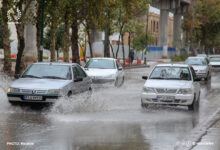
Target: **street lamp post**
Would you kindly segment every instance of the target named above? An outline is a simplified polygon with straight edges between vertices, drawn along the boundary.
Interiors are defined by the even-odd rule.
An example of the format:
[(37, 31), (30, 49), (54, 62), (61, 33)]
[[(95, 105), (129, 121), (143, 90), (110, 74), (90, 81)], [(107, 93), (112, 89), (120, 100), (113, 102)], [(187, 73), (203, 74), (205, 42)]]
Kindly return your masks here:
[(45, 0), (41, 0), (41, 27), (40, 42), (40, 62), (44, 61), (43, 60), (43, 48), (44, 50), (43, 45), (43, 41), (44, 27), (44, 8)]

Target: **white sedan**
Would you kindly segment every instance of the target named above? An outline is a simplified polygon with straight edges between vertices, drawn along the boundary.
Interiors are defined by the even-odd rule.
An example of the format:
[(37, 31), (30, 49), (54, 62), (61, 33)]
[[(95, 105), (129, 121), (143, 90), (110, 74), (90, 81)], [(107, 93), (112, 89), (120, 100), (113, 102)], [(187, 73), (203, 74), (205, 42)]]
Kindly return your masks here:
[(102, 83), (100, 84), (107, 83), (112, 83), (117, 87), (122, 85), (124, 81), (124, 73), (123, 68), (120, 63), (118, 63), (116, 59), (110, 58), (91, 58), (87, 63), (84, 68), (85, 71), (95, 84), (98, 83)]
[(188, 106), (189, 111), (190, 110), (194, 110), (196, 108), (200, 98), (200, 84), (193, 69), (191, 66), (183, 64), (160, 64), (156, 66), (155, 67), (149, 77), (145, 76), (141, 77), (146, 80), (147, 80), (143, 88), (143, 93), (142, 91), (141, 99), (142, 107), (146, 107), (150, 104), (158, 104), (179, 105)]

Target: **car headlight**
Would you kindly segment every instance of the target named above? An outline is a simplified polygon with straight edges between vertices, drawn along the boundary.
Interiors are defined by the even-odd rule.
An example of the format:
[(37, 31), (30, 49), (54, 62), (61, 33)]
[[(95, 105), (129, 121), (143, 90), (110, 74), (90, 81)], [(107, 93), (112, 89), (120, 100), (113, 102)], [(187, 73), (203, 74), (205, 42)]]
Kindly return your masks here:
[(57, 89), (50, 89), (52, 90), (48, 90), (48, 94), (60, 95), (61, 94), (61, 90)]
[(145, 93), (156, 93), (154, 89), (155, 88), (144, 87), (143, 90)]
[(20, 89), (18, 88), (8, 88), (8, 92), (11, 93), (20, 93)]
[(178, 94), (192, 94), (192, 89), (180, 89), (178, 92)]

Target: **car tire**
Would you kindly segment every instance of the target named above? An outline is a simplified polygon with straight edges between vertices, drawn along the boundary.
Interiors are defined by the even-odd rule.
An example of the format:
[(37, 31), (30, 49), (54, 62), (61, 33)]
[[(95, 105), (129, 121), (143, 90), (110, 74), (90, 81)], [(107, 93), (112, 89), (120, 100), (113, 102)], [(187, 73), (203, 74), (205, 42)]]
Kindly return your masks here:
[(67, 97), (69, 97), (73, 94), (72, 93), (70, 90), (67, 95)]
[(11, 101), (7, 101), (13, 106), (19, 105), (18, 104), (18, 102)]
[(143, 108), (147, 108), (149, 105), (142, 102), (142, 99), (141, 102), (141, 107)]
[(198, 105), (198, 101), (196, 101), (196, 94), (194, 97), (193, 103), (190, 105), (188, 105), (188, 110), (190, 111), (194, 111), (196, 108), (197, 103)]

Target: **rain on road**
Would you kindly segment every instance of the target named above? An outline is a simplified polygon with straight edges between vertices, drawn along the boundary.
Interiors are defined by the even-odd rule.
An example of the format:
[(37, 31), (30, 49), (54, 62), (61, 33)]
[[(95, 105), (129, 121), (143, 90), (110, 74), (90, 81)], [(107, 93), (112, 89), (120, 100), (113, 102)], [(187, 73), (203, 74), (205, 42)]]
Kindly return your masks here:
[(51, 107), (36, 108), (36, 106), (12, 106), (7, 102), (6, 89), (10, 83), (10, 79), (5, 79), (1, 76), (0, 91), (0, 149), (21, 150), (40, 150), (120, 150), (172, 150), (177, 142), (182, 139), (199, 123), (205, 120), (207, 116), (211, 115), (219, 106), (218, 98), (220, 95), (220, 73), (214, 73), (211, 82), (201, 82), (201, 93), (200, 104), (198, 112), (189, 112), (186, 107), (173, 107), (163, 106), (151, 107), (148, 109), (142, 109), (140, 103), (140, 94), (145, 81), (141, 79), (141, 75), (147, 75), (152, 68), (142, 68), (140, 69), (134, 69), (126, 70), (125, 84), (120, 88), (96, 88), (93, 92), (92, 96), (89, 100), (85, 100), (86, 94), (75, 96), (67, 100), (62, 99), (58, 101)]

